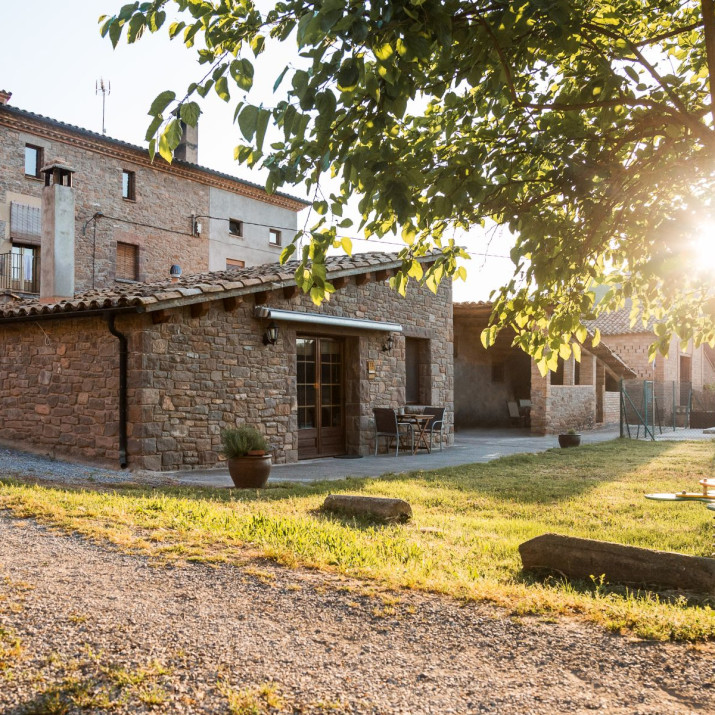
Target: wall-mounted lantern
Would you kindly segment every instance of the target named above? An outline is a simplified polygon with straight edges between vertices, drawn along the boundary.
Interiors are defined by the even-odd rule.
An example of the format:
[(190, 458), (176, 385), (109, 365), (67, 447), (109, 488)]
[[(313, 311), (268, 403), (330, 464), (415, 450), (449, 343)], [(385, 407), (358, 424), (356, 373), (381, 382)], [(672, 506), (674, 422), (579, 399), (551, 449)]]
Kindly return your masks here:
[(394, 346), (394, 341), (391, 335), (388, 335), (388, 336), (384, 343), (382, 347), (382, 351), (385, 352), (391, 352)]
[(263, 344), (267, 346), (268, 345), (276, 345), (278, 338), (278, 327), (273, 320), (271, 321), (268, 326), (263, 336)]

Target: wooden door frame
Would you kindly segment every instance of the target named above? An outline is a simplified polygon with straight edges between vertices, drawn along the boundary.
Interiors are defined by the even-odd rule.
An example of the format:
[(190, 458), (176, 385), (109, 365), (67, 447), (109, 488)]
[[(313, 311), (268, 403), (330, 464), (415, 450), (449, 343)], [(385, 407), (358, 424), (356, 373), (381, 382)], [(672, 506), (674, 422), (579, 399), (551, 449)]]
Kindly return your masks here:
[[(304, 448), (301, 455), (300, 432), (305, 431), (298, 427), (299, 436), (298, 443), (298, 460), (330, 456), (334, 456), (345, 453), (347, 437), (346, 418), (346, 376), (346, 367), (345, 363), (346, 343), (345, 336), (338, 335), (306, 333), (296, 333), (296, 354), (295, 358), (297, 366), (297, 345), (299, 340), (315, 340), (316, 391), (315, 404), (315, 415), (316, 427), (310, 429), (315, 431), (315, 439), (316, 445), (314, 453), (305, 454), (306, 448)], [(329, 340), (338, 344), (340, 349), (340, 388), (341, 399), (340, 403), (341, 415), (341, 445), (338, 451), (324, 452), (322, 444), (323, 437), (322, 414), (322, 379), (321, 370), (322, 364), (320, 347), (323, 340)], [(298, 402), (298, 410), (301, 404)]]

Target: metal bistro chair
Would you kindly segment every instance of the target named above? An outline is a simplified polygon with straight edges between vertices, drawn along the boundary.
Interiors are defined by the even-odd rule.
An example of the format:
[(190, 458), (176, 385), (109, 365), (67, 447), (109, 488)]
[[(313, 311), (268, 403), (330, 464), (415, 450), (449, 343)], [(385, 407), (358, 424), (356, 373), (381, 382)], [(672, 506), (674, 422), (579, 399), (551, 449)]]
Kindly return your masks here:
[[(398, 422), (396, 410), (388, 408), (373, 408), (375, 424), (375, 455), (378, 454), (379, 437), (384, 436), (388, 438), (387, 449), (390, 449), (391, 442), (394, 438), (396, 445), (396, 456), (399, 455), (400, 438), (410, 435), (410, 441), (411, 451), (414, 452), (414, 425), (406, 422)], [(400, 430), (404, 427), (404, 431)]]
[(425, 407), (423, 411), (425, 414), (433, 416), (426, 426), (430, 433), (430, 451), (432, 447), (432, 439), (435, 432), (439, 431), (439, 448), (442, 452), (443, 433), (444, 425), (444, 419), (445, 407)]

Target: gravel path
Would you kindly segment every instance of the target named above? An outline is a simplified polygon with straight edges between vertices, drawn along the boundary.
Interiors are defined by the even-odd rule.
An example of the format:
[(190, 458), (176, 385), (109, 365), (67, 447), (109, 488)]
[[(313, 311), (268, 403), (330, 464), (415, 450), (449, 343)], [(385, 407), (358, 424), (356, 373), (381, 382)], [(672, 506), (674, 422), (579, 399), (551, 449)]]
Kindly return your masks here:
[(637, 714), (715, 712), (715, 683), (712, 648), (638, 642), (572, 621), (546, 622), (535, 619), (511, 619), (496, 609), (420, 594), (367, 594), (365, 583), (248, 560), (243, 567), (212, 567), (200, 564), (169, 567), (0, 514), (0, 713), (72, 712), (269, 713), (489, 713), (600, 712)]
[(0, 473), (5, 477), (17, 477), (26, 482), (35, 479), (42, 482), (56, 482), (65, 485), (83, 485), (102, 484), (115, 486), (131, 482), (154, 486), (169, 485), (179, 485), (177, 481), (165, 476), (158, 472), (117, 470), (106, 469), (53, 459), (47, 456), (0, 447)]

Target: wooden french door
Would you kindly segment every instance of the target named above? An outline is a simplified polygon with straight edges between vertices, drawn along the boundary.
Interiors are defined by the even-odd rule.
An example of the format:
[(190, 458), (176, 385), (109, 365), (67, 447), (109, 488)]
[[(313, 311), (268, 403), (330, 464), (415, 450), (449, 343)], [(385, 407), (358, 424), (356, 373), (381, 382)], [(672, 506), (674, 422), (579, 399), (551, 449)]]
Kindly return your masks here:
[(345, 453), (344, 383), (343, 372), (343, 343), (336, 339), (306, 336), (297, 338), (297, 367), (299, 459), (304, 459), (322, 456), (335, 456)]

